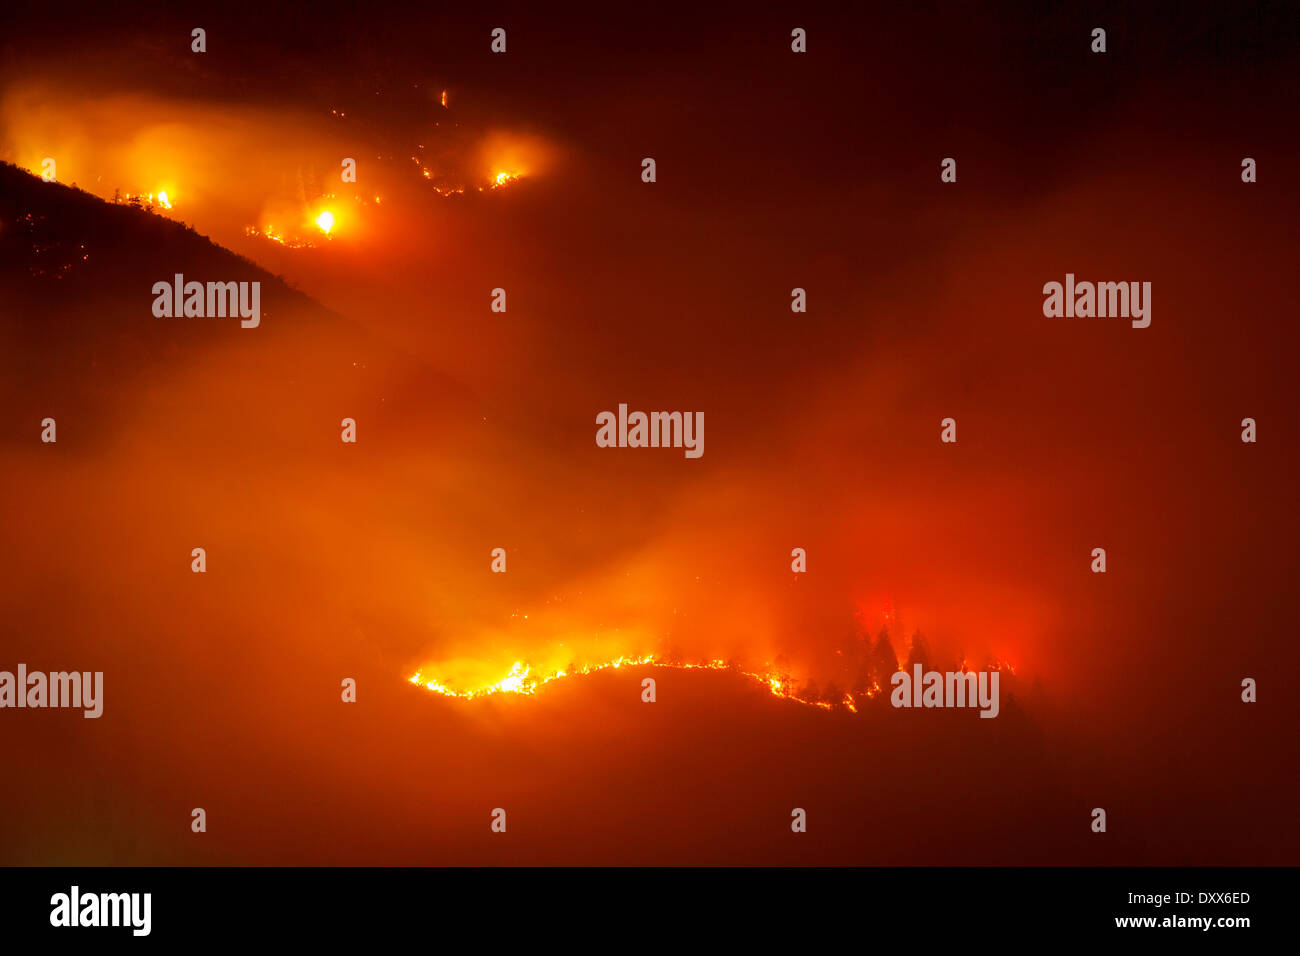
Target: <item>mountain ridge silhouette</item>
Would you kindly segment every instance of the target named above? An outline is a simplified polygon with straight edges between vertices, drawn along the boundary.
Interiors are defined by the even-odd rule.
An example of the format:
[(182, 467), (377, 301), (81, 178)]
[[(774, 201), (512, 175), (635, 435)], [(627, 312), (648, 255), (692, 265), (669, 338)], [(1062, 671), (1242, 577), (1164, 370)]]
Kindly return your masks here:
[[(460, 415), (468, 422), (475, 398), (467, 386), (433, 370), (249, 259), (223, 247), (190, 226), (142, 208), (106, 201), (73, 186), (49, 183), (9, 163), (0, 163), (0, 342), (5, 352), (0, 396), (21, 412), (0, 426), (0, 440), (29, 440), (32, 424), (62, 408), (76, 417), (99, 420), (130, 390), (127, 383), (167, 390), (197, 367), (215, 361), (227, 363), (230, 380), (246, 383), (265, 407), (314, 404), (321, 415), (332, 391), (355, 394), (360, 404), (353, 417), (382, 401), (390, 418), (399, 404), (404, 428), (417, 428)], [(153, 283), (172, 280), (178, 272), (188, 281), (261, 282), (261, 322), (257, 328), (242, 328), (238, 317), (158, 317), (153, 314)], [(340, 420), (330, 408), (331, 428)]]

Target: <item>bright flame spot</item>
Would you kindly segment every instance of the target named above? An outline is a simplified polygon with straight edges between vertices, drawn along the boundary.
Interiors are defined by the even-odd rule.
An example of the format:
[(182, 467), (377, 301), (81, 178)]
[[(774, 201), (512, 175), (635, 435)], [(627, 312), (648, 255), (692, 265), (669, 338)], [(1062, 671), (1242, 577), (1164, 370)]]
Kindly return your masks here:
[(444, 89), (441, 94), (441, 104), (444, 108), (447, 107), (448, 101), (447, 91)]
[(321, 213), (315, 220), (316, 225), (326, 234), (330, 233), (335, 223), (334, 215), (330, 211), (326, 210)]
[(171, 204), (167, 192), (164, 190), (160, 190), (158, 194), (158, 201), (164, 208), (171, 209)]

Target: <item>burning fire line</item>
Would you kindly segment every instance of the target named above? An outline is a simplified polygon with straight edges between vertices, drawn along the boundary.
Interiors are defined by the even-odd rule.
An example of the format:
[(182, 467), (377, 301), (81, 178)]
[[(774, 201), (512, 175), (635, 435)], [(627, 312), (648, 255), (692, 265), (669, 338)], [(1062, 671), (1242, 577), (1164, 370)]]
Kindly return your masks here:
[[(694, 669), (732, 672), (762, 685), (774, 696), (826, 710), (832, 710), (834, 706), (830, 701), (805, 699), (795, 692), (795, 681), (787, 675), (772, 672), (765, 674), (748, 671), (722, 660), (693, 663), (669, 661), (650, 654), (639, 657), (621, 657), (603, 663), (583, 666), (570, 671), (560, 670), (544, 675), (534, 675), (530, 664), (520, 661), (514, 663), (506, 676), (499, 681), (464, 691), (457, 691), (435, 679), (425, 679), (419, 671), (409, 678), (409, 682), (441, 695), (465, 700), (505, 693), (534, 695), (544, 686), (562, 678), (586, 675), (600, 671), (625, 667), (643, 666), (689, 670)], [(840, 703), (852, 713), (858, 712), (854, 695), (844, 694)], [(874, 698), (880, 691), (879, 685), (874, 683), (864, 696)]]
[[(467, 700), (502, 694), (534, 695), (548, 684), (566, 677), (582, 676), (605, 670), (636, 666), (690, 670), (694, 669), (731, 672), (761, 685), (774, 696), (803, 705), (830, 711), (838, 705), (855, 714), (861, 698), (874, 699), (881, 694), (880, 683), (873, 681), (871, 687), (861, 694), (844, 693), (838, 702), (811, 699), (796, 692), (794, 679), (787, 674), (774, 671), (763, 673), (749, 671), (720, 659), (696, 663), (668, 660), (653, 654), (637, 657), (622, 656), (606, 662), (540, 675), (534, 674), (531, 665), (522, 661), (515, 661), (507, 675), (498, 681), (467, 690), (457, 691), (436, 679), (425, 679), (420, 670), (408, 679), (410, 683), (444, 696)], [(1015, 676), (1015, 668), (1005, 661), (990, 659), (987, 668)], [(970, 665), (963, 658), (959, 670), (964, 674)], [(907, 670), (900, 662), (898, 671)]]

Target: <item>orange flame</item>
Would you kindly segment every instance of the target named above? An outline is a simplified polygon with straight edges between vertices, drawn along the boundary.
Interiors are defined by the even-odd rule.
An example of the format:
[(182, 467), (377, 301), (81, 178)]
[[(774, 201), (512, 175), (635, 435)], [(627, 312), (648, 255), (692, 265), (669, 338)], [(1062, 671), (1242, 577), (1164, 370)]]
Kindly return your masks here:
[[(668, 659), (651, 653), (641, 656), (622, 656), (600, 663), (542, 673), (534, 672), (532, 665), (524, 661), (516, 661), (502, 679), (458, 691), (437, 678), (425, 678), (421, 670), (408, 678), (410, 683), (444, 696), (467, 700), (500, 694), (534, 695), (545, 686), (562, 678), (587, 675), (605, 670), (627, 667), (643, 667), (721, 671), (733, 673), (763, 686), (771, 695), (800, 704), (830, 711), (840, 707), (855, 715), (864, 700), (876, 700), (883, 691), (878, 681), (872, 681), (871, 686), (859, 693), (845, 693), (836, 701), (809, 698), (796, 690), (796, 681), (789, 674), (778, 671), (770, 665), (764, 672), (749, 671), (738, 664), (719, 659), (708, 660), (695, 663)], [(1014, 677), (1015, 669), (1006, 661), (990, 659), (987, 668), (1006, 672)], [(964, 659), (961, 665), (963, 672), (968, 666)]]
[[(425, 678), (420, 670), (408, 679), (410, 683), (445, 696), (468, 700), (499, 694), (508, 693), (532, 696), (547, 685), (563, 678), (590, 674), (605, 670), (639, 666), (688, 670), (706, 670), (731, 672), (761, 685), (773, 696), (826, 710), (833, 710), (835, 705), (829, 701), (808, 699), (796, 692), (794, 679), (787, 674), (772, 670), (762, 673), (746, 670), (738, 665), (719, 659), (693, 663), (669, 660), (653, 654), (640, 656), (621, 656), (605, 662), (542, 674), (534, 673), (531, 665), (523, 661), (516, 661), (505, 676), (497, 681), (458, 691), (437, 678)], [(857, 714), (857, 702), (854, 695), (845, 693), (838, 704)], [(862, 696), (873, 699), (879, 692), (879, 684), (874, 684)]]

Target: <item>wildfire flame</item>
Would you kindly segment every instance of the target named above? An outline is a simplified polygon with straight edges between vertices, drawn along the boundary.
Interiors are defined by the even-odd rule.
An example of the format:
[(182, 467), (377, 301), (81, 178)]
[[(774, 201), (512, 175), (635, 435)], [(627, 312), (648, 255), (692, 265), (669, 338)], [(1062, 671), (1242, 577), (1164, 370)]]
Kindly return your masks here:
[[(694, 663), (668, 660), (653, 654), (641, 656), (622, 656), (605, 662), (542, 674), (535, 673), (530, 664), (517, 660), (500, 680), (464, 690), (456, 690), (439, 680), (425, 677), (419, 670), (407, 680), (413, 684), (440, 695), (467, 700), (505, 693), (531, 696), (547, 685), (563, 678), (590, 674), (605, 670), (636, 666), (688, 670), (706, 670), (731, 672), (761, 685), (773, 696), (830, 711), (838, 704), (853, 713), (857, 713), (857, 702), (852, 694), (843, 694), (842, 699), (836, 702), (808, 699), (796, 691), (796, 682), (789, 675), (772, 670), (762, 673), (748, 671), (733, 663), (718, 659)], [(880, 692), (880, 686), (874, 683), (862, 696), (874, 699)]]
[(335, 223), (335, 218), (332, 212), (325, 210), (320, 213), (314, 220), (317, 226), (327, 235), (330, 233)]
[(313, 248), (314, 244), (307, 240), (287, 237), (275, 229), (273, 225), (269, 224), (261, 229), (254, 226), (246, 226), (245, 231), (245, 236), (251, 238), (261, 238), (289, 248)]
[[(794, 678), (769, 663), (763, 671), (751, 671), (736, 663), (720, 659), (691, 662), (666, 658), (655, 653), (639, 656), (621, 656), (599, 663), (572, 667), (539, 674), (527, 661), (515, 661), (502, 679), (459, 690), (442, 680), (425, 677), (420, 670), (407, 679), (410, 683), (447, 697), (469, 700), (502, 694), (535, 695), (544, 687), (560, 679), (627, 667), (641, 667), (720, 671), (729, 672), (761, 685), (771, 695), (803, 705), (830, 711), (838, 707), (855, 714), (859, 712), (859, 705), (878, 698), (884, 692), (879, 681), (872, 680), (869, 687), (854, 693), (835, 693), (836, 700), (813, 696), (808, 689), (799, 689)], [(1015, 676), (1015, 668), (1007, 662), (990, 656), (984, 669)], [(967, 672), (970, 666), (964, 658), (959, 666), (962, 673)], [(909, 669), (899, 661), (897, 671)]]
[(172, 204), (166, 190), (160, 190), (157, 194), (151, 193), (134, 193), (130, 192), (115, 194), (113, 201), (117, 203), (131, 205), (153, 211), (157, 209), (172, 209)]
[(479, 192), (502, 189), (518, 183), (523, 178), (522, 174), (503, 171), (492, 174), (484, 183), (476, 187), (468, 187), (463, 183), (445, 179), (431, 168), (423, 164), (418, 157), (411, 157), (412, 161), (419, 167), (421, 176), (425, 179), (431, 181), (432, 187), (437, 194), (444, 197), (463, 195), (472, 188)]

